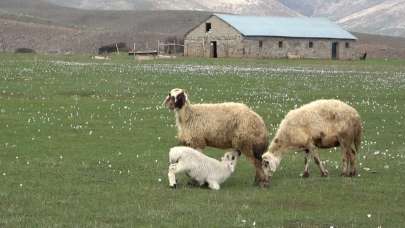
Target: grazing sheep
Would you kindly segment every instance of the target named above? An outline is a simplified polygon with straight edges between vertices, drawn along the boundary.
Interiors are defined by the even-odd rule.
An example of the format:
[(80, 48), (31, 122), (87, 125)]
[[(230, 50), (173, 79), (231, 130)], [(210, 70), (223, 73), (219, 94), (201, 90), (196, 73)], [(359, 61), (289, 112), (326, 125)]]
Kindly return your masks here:
[(220, 161), (207, 156), (200, 152), (190, 147), (178, 146), (170, 149), (169, 156), (169, 168), (168, 172), (169, 186), (175, 188), (176, 186), (176, 179), (175, 174), (184, 172), (201, 186), (207, 182), (209, 189), (220, 190), (220, 184), (230, 177), (230, 175), (234, 172), (240, 152), (234, 151), (226, 152)]
[(319, 154), (316, 148), (330, 148), (340, 146), (342, 155), (342, 175), (347, 176), (356, 176), (356, 153), (358, 152), (361, 141), (362, 129), (362, 123), (358, 112), (352, 107), (341, 101), (333, 100), (318, 100), (305, 105), (299, 108), (290, 111), (281, 122), (278, 130), (270, 145), (269, 150), (262, 156), (263, 160), (263, 168), (266, 175), (270, 178), (277, 168), (282, 158), (283, 154), (290, 150), (302, 150), (306, 152), (305, 157), (305, 165), (303, 177), (308, 177), (309, 156), (311, 155), (321, 171), (321, 176), (327, 176), (328, 172), (324, 167), (319, 157)]
[(268, 144), (268, 133), (264, 121), (260, 116), (243, 104), (237, 103), (203, 104), (190, 104), (186, 93), (181, 89), (172, 89), (163, 103), (171, 110), (175, 111), (176, 123), (178, 130), (178, 139), (182, 145), (189, 146), (196, 149), (201, 150), (208, 146), (223, 149), (227, 149), (231, 148), (242, 152), (254, 165), (256, 169), (256, 177), (255, 181), (261, 186), (267, 186), (267, 178), (264, 174), (261, 164), (262, 154), (267, 150)]

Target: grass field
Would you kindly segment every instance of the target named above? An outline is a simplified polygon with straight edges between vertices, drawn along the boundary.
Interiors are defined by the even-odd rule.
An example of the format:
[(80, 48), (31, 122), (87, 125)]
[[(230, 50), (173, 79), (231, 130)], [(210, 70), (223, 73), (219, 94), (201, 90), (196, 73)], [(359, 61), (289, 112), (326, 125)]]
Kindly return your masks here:
[[(400, 227), (404, 227), (405, 218), (405, 60), (388, 61), (372, 60), (366, 62), (262, 60), (218, 60), (184, 59), (135, 63), (125, 57), (118, 57), (109, 62), (94, 62), (83, 56), (49, 56), (0, 54), (0, 227)], [(243, 156), (234, 174), (218, 191), (186, 186), (186, 176), (180, 176), (180, 186), (175, 190), (169, 189), (167, 179), (168, 149), (177, 144), (174, 115), (161, 105), (169, 90), (176, 87), (187, 89), (192, 103), (233, 101), (246, 103), (263, 117), (272, 136), (284, 115), (292, 108), (319, 98), (338, 98), (354, 106), (363, 117), (365, 134), (358, 159), (360, 174), (355, 178), (340, 178), (340, 151), (322, 150), (321, 156), (329, 170), (329, 177), (321, 178), (315, 164), (311, 164), (311, 177), (305, 180), (300, 177), (304, 164), (303, 154), (292, 152), (286, 156), (268, 189), (261, 189), (253, 186), (254, 169)], [(224, 152), (208, 148), (207, 154), (219, 158)]]

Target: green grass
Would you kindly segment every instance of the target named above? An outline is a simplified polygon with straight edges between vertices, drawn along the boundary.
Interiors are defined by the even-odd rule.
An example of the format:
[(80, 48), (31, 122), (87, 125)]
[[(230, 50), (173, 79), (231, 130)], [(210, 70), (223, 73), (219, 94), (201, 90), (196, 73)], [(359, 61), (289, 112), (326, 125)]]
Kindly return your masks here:
[[(135, 62), (125, 56), (118, 56), (107, 62), (90, 60), (87, 56), (48, 56), (0, 54), (0, 227), (253, 227), (253, 223), (258, 227), (400, 227), (405, 223), (405, 113), (405, 60), (340, 61), (291, 60), (187, 59)], [(160, 105), (168, 91), (174, 87), (184, 88), (188, 91), (191, 102), (214, 102), (233, 101), (246, 103), (263, 117), (272, 136), (282, 118), (290, 109), (313, 100), (323, 98), (338, 98), (354, 106), (363, 117), (365, 134), (359, 157), (360, 177), (344, 178), (339, 176), (340, 152), (333, 150), (321, 151), (321, 158), (326, 161), (330, 176), (322, 179), (315, 165), (311, 164), (311, 177), (303, 180), (299, 175), (304, 167), (302, 154), (293, 152), (286, 156), (269, 189), (259, 189), (253, 185), (254, 168), (242, 157), (233, 176), (218, 191), (186, 186), (186, 176), (180, 176), (180, 186), (175, 190), (169, 189), (167, 181), (167, 161), (169, 148), (177, 144), (174, 115)], [(206, 153), (219, 159), (223, 152), (209, 148)]]

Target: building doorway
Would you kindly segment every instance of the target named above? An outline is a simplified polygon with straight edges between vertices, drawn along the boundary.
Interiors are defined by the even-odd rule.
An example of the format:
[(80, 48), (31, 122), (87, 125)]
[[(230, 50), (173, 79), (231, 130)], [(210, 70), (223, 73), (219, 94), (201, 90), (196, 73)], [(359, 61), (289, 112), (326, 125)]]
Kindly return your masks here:
[(212, 58), (216, 58), (218, 57), (217, 52), (217, 42), (215, 41), (211, 41), (210, 44), (210, 57)]
[(339, 43), (337, 42), (332, 42), (332, 59), (334, 59), (334, 60), (339, 58), (338, 54), (339, 48)]

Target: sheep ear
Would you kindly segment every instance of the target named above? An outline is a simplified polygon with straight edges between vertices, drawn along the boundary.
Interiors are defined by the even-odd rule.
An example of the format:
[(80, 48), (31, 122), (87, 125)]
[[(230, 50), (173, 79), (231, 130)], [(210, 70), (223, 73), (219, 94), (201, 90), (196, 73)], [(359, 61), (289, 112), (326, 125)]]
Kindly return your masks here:
[(170, 99), (170, 93), (165, 99), (162, 104), (163, 106), (167, 106), (168, 103)]
[(181, 109), (184, 105), (186, 101), (187, 98), (184, 92), (182, 92), (178, 94), (175, 98), (175, 108)]

